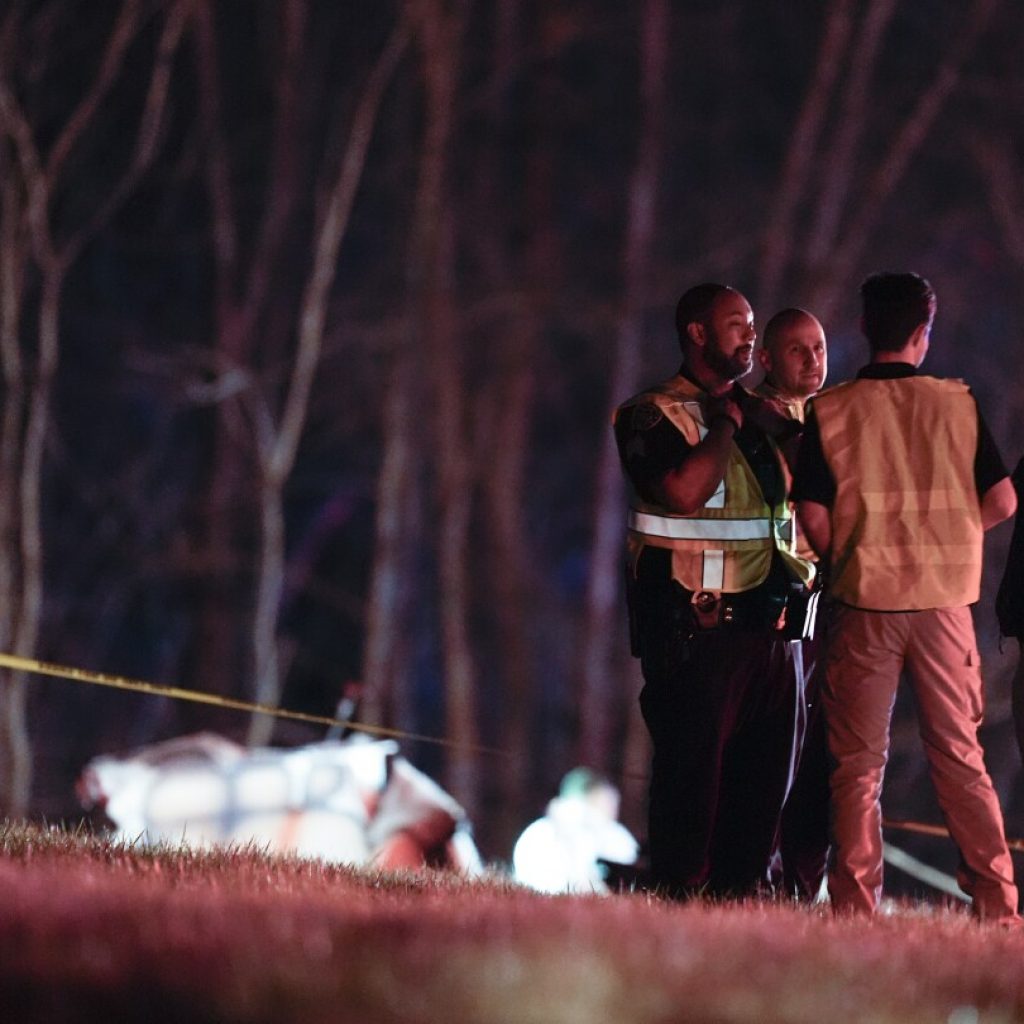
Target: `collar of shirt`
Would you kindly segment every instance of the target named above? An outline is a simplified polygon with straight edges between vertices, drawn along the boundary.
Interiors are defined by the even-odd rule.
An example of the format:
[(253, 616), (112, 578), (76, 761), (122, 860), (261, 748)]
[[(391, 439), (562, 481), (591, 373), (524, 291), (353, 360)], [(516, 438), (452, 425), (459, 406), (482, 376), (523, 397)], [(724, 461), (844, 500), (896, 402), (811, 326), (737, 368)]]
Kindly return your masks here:
[(786, 409), (789, 417), (803, 424), (805, 417), (805, 409), (808, 398), (813, 397), (801, 398), (786, 394), (781, 391), (766, 380), (762, 380), (751, 392), (755, 395), (778, 402)]
[(911, 364), (902, 362), (872, 362), (861, 368), (857, 375), (857, 379), (894, 379), (917, 376), (917, 368)]
[[(741, 402), (743, 397), (746, 392), (738, 380), (734, 380), (731, 384), (730, 389), (718, 397), (727, 397), (737, 402)], [(682, 377), (705, 394), (710, 394), (704, 386), (694, 377), (685, 364), (682, 364), (677, 375)]]

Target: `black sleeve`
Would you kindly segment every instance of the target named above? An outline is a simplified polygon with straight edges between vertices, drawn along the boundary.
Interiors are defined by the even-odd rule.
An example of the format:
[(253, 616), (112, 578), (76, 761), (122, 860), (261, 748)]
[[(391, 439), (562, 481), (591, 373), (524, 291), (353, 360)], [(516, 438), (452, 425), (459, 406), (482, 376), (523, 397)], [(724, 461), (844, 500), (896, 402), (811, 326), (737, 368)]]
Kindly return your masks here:
[(983, 494), (1009, 474), (985, 420), (976, 402), (978, 421), (978, 436), (974, 467), (975, 485), (980, 498)]
[(1014, 470), (1013, 481), (1018, 497), (1018, 511), (1016, 516), (1009, 550), (995, 601), (995, 608), (1001, 635), (1024, 639), (1024, 457)]
[(692, 449), (678, 429), (668, 420), (656, 405), (645, 403), (630, 407), (620, 412), (616, 419), (614, 430), (620, 458), (624, 471), (638, 494), (645, 501), (656, 503), (657, 499), (654, 489), (668, 471), (678, 468)]
[(790, 498), (795, 501), (804, 500), (813, 501), (829, 507), (833, 504), (836, 492), (836, 482), (824, 456), (817, 419), (812, 405), (808, 411), (798, 453)]

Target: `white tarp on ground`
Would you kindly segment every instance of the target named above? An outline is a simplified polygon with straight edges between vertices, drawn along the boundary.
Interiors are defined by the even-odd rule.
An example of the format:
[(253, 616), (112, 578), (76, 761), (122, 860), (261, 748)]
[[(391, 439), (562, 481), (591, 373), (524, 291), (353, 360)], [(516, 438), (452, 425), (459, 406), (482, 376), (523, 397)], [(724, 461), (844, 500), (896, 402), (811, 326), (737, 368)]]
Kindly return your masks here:
[(253, 843), (274, 853), (289, 853), (356, 865), (373, 864), (387, 869), (416, 868), (428, 863), (476, 874), (481, 866), (463, 809), (449, 794), (398, 754), (397, 743), (363, 738), (332, 740), (292, 749), (246, 748), (210, 732), (172, 739), (122, 756), (99, 756), (88, 763), (77, 784), (82, 804), (102, 808), (123, 840), (142, 843), (181, 842), (197, 847)]
[(519, 837), (513, 850), (513, 867), (516, 880), (542, 892), (608, 893), (602, 860), (624, 865), (635, 864), (639, 850), (638, 843), (627, 829), (615, 819), (613, 814), (597, 807), (585, 797), (560, 797), (551, 800), (544, 816), (530, 824)]

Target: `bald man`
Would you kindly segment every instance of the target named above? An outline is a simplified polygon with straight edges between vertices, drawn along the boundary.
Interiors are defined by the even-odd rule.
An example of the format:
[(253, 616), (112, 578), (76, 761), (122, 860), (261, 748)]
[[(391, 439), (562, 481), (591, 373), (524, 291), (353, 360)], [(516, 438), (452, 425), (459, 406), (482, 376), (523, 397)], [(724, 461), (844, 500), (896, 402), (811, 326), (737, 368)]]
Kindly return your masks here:
[(765, 327), (762, 345), (758, 355), (766, 377), (754, 392), (778, 405), (792, 418), (802, 423), (804, 419), (804, 405), (823, 385), (827, 372), (827, 345), (822, 325), (810, 312), (796, 307), (785, 309), (773, 316)]
[[(820, 712), (818, 673), (814, 671), (821, 645), (820, 636), (803, 642), (806, 688), (800, 704), (797, 731), (797, 761), (794, 781), (786, 802), (781, 822), (780, 841), (784, 889), (790, 894), (813, 901), (821, 892), (829, 851), (829, 797), (827, 743), (823, 717)], [(808, 311), (798, 308), (785, 308), (767, 322), (758, 356), (766, 377), (754, 392), (795, 423), (803, 424), (805, 402), (822, 387), (827, 373), (827, 342), (821, 323)], [(781, 446), (790, 460), (795, 460), (801, 431), (796, 431)], [(797, 554), (816, 562), (817, 558), (806, 539), (798, 533)]]
[[(827, 374), (827, 345), (823, 327), (814, 315), (802, 308), (790, 307), (775, 314), (767, 323), (758, 357), (766, 375), (753, 392), (766, 401), (771, 409), (796, 424), (803, 425), (805, 404), (822, 387)], [(794, 464), (802, 430), (780, 431), (776, 429), (772, 433), (790, 465)], [(805, 557), (817, 562), (816, 556), (804, 537), (798, 534), (797, 550)]]

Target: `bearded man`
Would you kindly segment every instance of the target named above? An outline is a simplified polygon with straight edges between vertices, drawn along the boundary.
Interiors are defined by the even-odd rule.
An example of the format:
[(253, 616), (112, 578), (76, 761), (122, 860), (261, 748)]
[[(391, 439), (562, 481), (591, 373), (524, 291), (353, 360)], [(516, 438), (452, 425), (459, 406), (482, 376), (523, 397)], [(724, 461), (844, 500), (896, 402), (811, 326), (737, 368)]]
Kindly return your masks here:
[(798, 705), (804, 689), (800, 614), (815, 566), (795, 554), (785, 469), (776, 444), (760, 424), (763, 404), (736, 383), (752, 368), (756, 336), (752, 309), (742, 294), (728, 286), (709, 282), (687, 290), (678, 303), (675, 322), (684, 361), (677, 375), (627, 400), (616, 411), (614, 428), (623, 468), (633, 490), (628, 518), (628, 586), (634, 654), (640, 658), (645, 684), (639, 702), (654, 745), (648, 834), (653, 882), (668, 894), (734, 896), (773, 889), (779, 880), (778, 826), (795, 767)]

